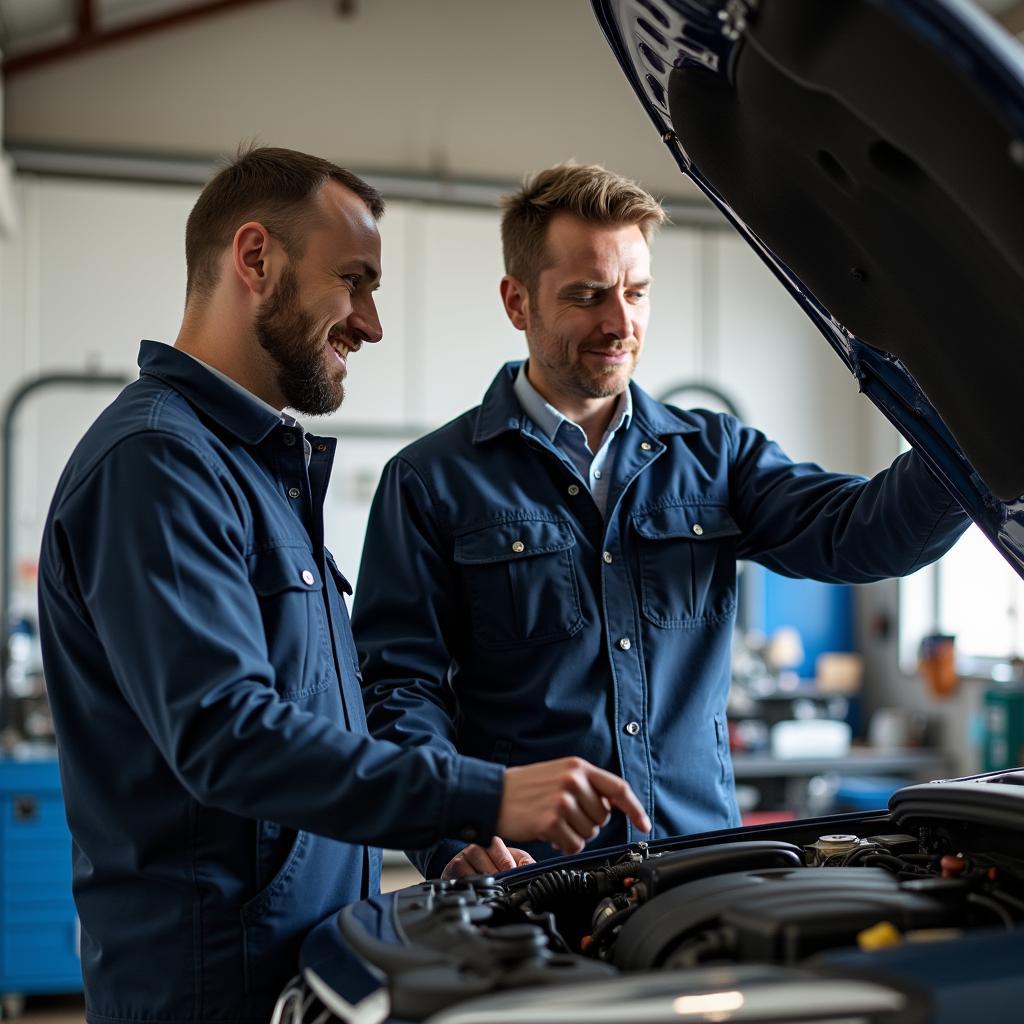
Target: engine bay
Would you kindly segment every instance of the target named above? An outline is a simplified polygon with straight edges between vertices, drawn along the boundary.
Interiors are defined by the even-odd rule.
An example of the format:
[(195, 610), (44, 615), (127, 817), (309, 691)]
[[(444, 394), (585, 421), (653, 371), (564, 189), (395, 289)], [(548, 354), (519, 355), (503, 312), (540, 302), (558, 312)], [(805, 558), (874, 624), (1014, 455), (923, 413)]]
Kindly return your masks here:
[(1024, 922), (1024, 771), (936, 785), (910, 787), (895, 794), (888, 813), (851, 815), (630, 846), (538, 866), (501, 877), (479, 876), (422, 883), (396, 894), (392, 918), (402, 946), (368, 945), (355, 922), (341, 922), (348, 944), (387, 977), (392, 1013), (405, 1020), (420, 1020), (470, 999), (495, 993), (601, 981), (652, 972), (694, 972), (761, 967), (801, 970), (849, 955), (917, 946), (945, 947), (972, 934), (1013, 931)]

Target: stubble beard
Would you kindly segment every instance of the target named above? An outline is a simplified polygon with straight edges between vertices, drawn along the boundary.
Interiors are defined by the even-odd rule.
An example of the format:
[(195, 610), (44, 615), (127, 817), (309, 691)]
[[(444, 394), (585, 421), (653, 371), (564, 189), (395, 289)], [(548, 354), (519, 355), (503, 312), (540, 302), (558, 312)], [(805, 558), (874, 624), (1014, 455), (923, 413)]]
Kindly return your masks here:
[(627, 388), (632, 375), (633, 367), (631, 365), (624, 379), (618, 375), (622, 372), (620, 368), (608, 368), (603, 371), (599, 371), (598, 375), (588, 374), (580, 363), (569, 364), (568, 371), (568, 382), (579, 393), (592, 398), (605, 398), (618, 396)]
[(290, 267), (283, 272), (279, 285), (257, 314), (253, 327), (257, 341), (270, 357), (276, 369), (278, 387), (288, 406), (305, 415), (320, 416), (332, 413), (340, 407), (344, 397), (343, 372), (336, 378), (332, 377), (325, 362), (325, 342), (320, 338), (314, 317), (301, 309), (298, 300), (298, 279)]
[[(538, 360), (534, 354), (530, 357), (545, 367), (567, 392), (583, 397), (600, 399), (618, 396), (625, 391), (636, 367), (635, 350), (631, 363), (625, 369), (624, 377), (620, 376), (623, 372), (623, 367), (608, 367), (591, 373), (584, 367), (582, 353), (578, 346), (575, 350), (568, 340), (560, 340), (556, 350), (560, 354), (557, 362), (544, 358)], [(540, 317), (534, 312), (532, 328), (540, 335), (554, 341)]]

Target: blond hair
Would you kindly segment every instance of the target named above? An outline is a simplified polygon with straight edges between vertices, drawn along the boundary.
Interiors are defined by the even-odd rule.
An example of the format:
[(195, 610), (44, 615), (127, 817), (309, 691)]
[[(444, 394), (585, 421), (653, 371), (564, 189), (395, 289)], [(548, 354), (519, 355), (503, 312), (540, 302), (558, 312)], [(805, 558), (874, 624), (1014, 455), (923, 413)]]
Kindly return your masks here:
[(609, 226), (638, 226), (648, 244), (656, 227), (665, 221), (666, 215), (658, 202), (635, 182), (609, 171), (602, 166), (565, 163), (546, 169), (525, 179), (520, 189), (501, 198), (501, 235), (506, 273), (519, 279), (532, 291), (541, 271), (547, 266), (546, 239), (548, 225), (556, 213), (565, 212), (592, 223)]

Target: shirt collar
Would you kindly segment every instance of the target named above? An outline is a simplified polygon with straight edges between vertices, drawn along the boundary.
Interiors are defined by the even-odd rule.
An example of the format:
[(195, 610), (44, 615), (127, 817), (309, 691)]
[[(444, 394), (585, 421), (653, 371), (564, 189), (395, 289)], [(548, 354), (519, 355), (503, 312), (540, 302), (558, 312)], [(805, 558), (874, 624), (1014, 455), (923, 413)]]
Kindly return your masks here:
[(237, 381), (222, 371), (191, 353), (186, 354), (238, 392), (252, 399), (265, 409), (277, 416), (287, 425), (292, 426), (297, 425), (297, 421), (287, 413), (276, 408), (245, 388)]
[[(529, 431), (533, 422), (523, 408), (515, 392), (515, 378), (522, 364), (521, 360), (505, 363), (493, 380), (476, 412), (473, 443), (483, 443), (507, 431)], [(700, 429), (696, 420), (684, 411), (663, 405), (646, 394), (635, 382), (631, 382), (629, 389), (632, 405), (632, 416), (637, 426), (654, 436), (692, 433)]]
[(138, 361), (141, 374), (155, 376), (177, 391), (192, 404), (247, 444), (254, 445), (264, 440), (274, 427), (282, 423), (282, 413), (247, 390), (231, 378), (181, 350), (160, 342), (145, 340), (141, 343)]
[[(527, 363), (523, 362), (519, 367), (514, 380), (513, 390), (523, 409), (549, 439), (554, 443), (556, 435), (563, 424), (569, 424), (577, 430), (582, 430), (579, 426), (543, 398), (530, 382), (527, 375)], [(627, 386), (620, 396), (604, 436), (607, 437), (624, 427), (628, 428), (632, 415), (633, 405), (630, 390)]]

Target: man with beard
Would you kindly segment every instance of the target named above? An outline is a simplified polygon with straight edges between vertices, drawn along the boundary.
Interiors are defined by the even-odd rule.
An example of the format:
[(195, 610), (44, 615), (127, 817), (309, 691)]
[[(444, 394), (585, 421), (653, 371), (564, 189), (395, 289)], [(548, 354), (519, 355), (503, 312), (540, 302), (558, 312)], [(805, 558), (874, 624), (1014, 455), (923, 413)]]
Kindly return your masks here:
[[(644, 804), (658, 837), (738, 825), (725, 717), (738, 559), (753, 559), (783, 574), (861, 583), (912, 571), (943, 554), (969, 521), (914, 453), (870, 481), (792, 463), (777, 445), (733, 417), (661, 406), (631, 382), (649, 319), (650, 237), (664, 215), (655, 200), (636, 185), (600, 168), (568, 165), (543, 171), (506, 199), (501, 227), (506, 268), (500, 292), (512, 326), (525, 332), (529, 359), (502, 367), (480, 406), (399, 453), (385, 470), (370, 515), (353, 618), (371, 731), (410, 748), (461, 751), (505, 766), (570, 752), (623, 775)], [(499, 837), (489, 845), (449, 841), (411, 855), (425, 873), (455, 875), (501, 869), (551, 853), (541, 845), (509, 849)], [(637, 837), (628, 822), (611, 821), (594, 845), (621, 843)]]
[(416, 847), (450, 837), (487, 842), (496, 833), (577, 850), (618, 807), (641, 829), (649, 824), (626, 784), (573, 757), (514, 770), (448, 752), (409, 750), (367, 736), (344, 594), (352, 592), (324, 544), (323, 503), (336, 441), (306, 434), (284, 407), (313, 415), (331, 412), (341, 403), (348, 359), (382, 334), (373, 299), (380, 276), (380, 193), (349, 172), (314, 156), (260, 148), (242, 155), (208, 184), (193, 209), (186, 230), (187, 295), (183, 325), (174, 347), (143, 341), (139, 380), (127, 387), (87, 432), (61, 477), (45, 528), (40, 567), (40, 611), (46, 678), (56, 726), (73, 856), (88, 1021), (268, 1021), (276, 995), (296, 969), (298, 945), (309, 928), (342, 905), (378, 891), (379, 852), (362, 844)]

